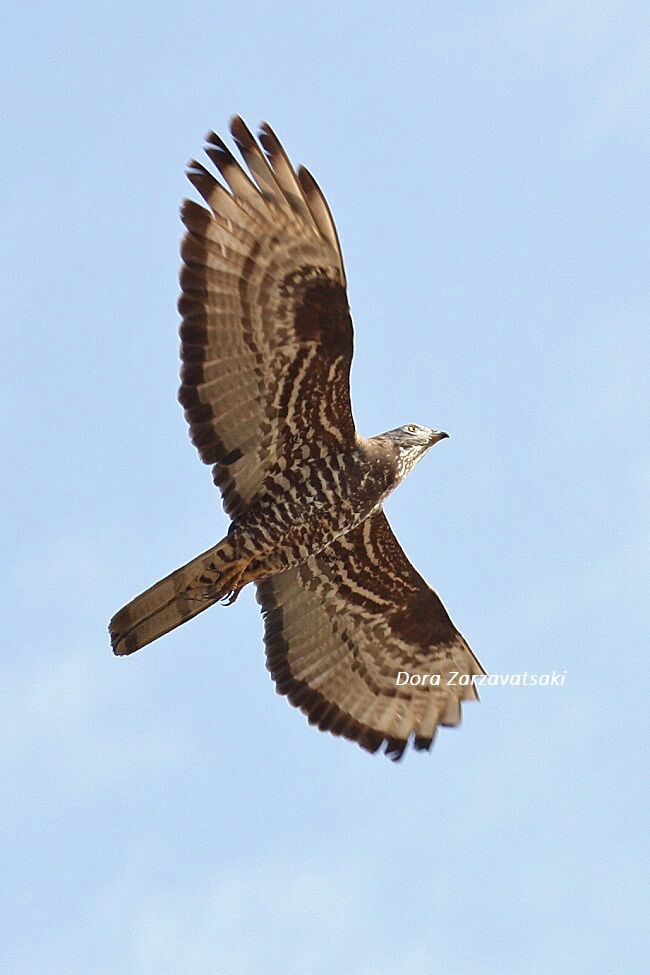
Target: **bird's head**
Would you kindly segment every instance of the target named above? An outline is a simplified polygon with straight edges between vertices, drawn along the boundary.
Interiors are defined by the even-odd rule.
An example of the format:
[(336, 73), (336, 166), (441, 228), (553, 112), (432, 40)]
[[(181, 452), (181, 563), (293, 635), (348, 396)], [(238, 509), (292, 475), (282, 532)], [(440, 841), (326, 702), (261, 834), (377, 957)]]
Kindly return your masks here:
[(435, 430), (416, 424), (408, 424), (382, 434), (381, 438), (390, 441), (396, 449), (397, 453), (398, 470), (400, 478), (405, 477), (415, 465), (433, 445), (448, 437), (447, 433)]

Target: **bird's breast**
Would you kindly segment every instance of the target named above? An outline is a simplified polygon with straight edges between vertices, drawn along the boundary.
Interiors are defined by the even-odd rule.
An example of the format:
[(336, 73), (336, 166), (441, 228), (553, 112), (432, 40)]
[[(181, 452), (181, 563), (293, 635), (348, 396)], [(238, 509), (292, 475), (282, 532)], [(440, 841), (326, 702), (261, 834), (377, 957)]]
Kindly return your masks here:
[(365, 457), (356, 452), (351, 454), (336, 454), (301, 463), (290, 469), (284, 469), (276, 481), (271, 477), (267, 479), (264, 495), (238, 523), (258, 558), (267, 558), (280, 570), (302, 562), (360, 523), (381, 505), (394, 486), (394, 471), (387, 465)]

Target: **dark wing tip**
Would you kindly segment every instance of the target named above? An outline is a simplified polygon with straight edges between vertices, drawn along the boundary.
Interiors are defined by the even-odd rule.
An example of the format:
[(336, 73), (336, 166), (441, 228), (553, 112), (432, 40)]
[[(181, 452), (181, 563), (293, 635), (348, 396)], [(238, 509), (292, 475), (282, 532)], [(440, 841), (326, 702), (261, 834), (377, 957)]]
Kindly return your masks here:
[(232, 136), (238, 146), (249, 144), (255, 141), (253, 135), (241, 116), (236, 114), (231, 117), (229, 128)]
[(267, 121), (263, 120), (258, 125), (260, 141), (266, 150), (267, 148), (267, 143), (274, 148), (277, 147), (281, 147), (280, 140), (271, 126)]
[(223, 165), (231, 165), (238, 166), (237, 162), (231, 151), (218, 134), (211, 130), (204, 136), (204, 149), (209, 158), (215, 163), (220, 170)]
[(384, 752), (385, 755), (395, 762), (401, 761), (407, 746), (407, 740), (392, 738), (388, 738), (386, 741), (386, 746)]
[(219, 135), (213, 130), (209, 130), (204, 137), (204, 142), (208, 145), (214, 146), (227, 152), (229, 151), (226, 145)]
[(304, 165), (300, 164), (297, 169), (297, 174), (300, 182), (304, 189), (312, 189), (317, 188), (316, 181), (308, 169)]
[(194, 159), (190, 159), (187, 164), (186, 171), (186, 176), (205, 201), (209, 203), (210, 197), (216, 186), (217, 182), (210, 172), (199, 162)]
[(201, 205), (190, 199), (185, 199), (181, 202), (180, 211), (180, 217), (182, 222), (189, 231), (205, 230), (205, 225), (209, 223), (211, 219), (210, 213)]
[(425, 737), (414, 736), (413, 745), (414, 750), (419, 751), (428, 751), (431, 749), (434, 739), (435, 735), (427, 738)]

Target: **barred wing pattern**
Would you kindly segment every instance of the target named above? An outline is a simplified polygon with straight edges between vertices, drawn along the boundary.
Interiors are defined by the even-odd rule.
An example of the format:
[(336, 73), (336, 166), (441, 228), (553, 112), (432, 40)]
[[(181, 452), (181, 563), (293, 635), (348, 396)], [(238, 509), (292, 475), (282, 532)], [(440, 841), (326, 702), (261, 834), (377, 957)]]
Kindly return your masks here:
[(190, 427), (190, 436), (204, 462), (212, 464), (215, 483), (221, 488), (225, 511), (235, 519), (265, 487), (274, 488), (270, 472), (279, 472), (321, 445), (327, 449), (351, 447), (356, 439), (349, 394), (349, 374), (353, 348), (353, 333), (345, 286), (345, 276), (337, 235), (326, 201), (310, 174), (302, 167), (295, 173), (273, 131), (263, 122), (259, 145), (241, 119), (235, 116), (230, 129), (251, 174), (251, 179), (216, 134), (208, 133), (206, 151), (228, 185), (229, 191), (196, 160), (189, 163), (188, 177), (207, 203), (209, 210), (189, 200), (183, 203), (182, 218), (187, 230), (182, 246), (181, 297), (179, 301), (182, 369), (179, 397)]
[[(257, 583), (257, 596), (264, 613), (267, 665), (279, 691), (306, 714), (311, 724), (357, 742), (372, 753), (383, 745), (390, 758), (400, 759), (410, 739), (416, 749), (429, 749), (438, 726), (459, 724), (461, 700), (478, 698), (475, 686), (452, 681), (451, 674), (483, 675), (481, 665), (451, 621), (441, 601), (409, 562), (381, 510), (301, 565)], [(440, 676), (440, 685), (396, 686), (397, 671)]]

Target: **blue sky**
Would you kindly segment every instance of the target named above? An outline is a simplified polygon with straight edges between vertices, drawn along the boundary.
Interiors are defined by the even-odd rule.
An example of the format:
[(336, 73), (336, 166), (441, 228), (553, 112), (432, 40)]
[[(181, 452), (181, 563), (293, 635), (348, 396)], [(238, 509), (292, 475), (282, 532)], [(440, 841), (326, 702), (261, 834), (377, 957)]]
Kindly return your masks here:
[[(4, 480), (1, 707), (1, 969), (13, 973), (312, 975), (642, 973), (648, 949), (640, 942), (647, 897), (642, 875), (649, 796), (644, 779), (648, 569), (648, 13), (646, 3), (314, 3), (186, 3), (23, 4), (3, 14), (2, 290), (6, 331), (0, 413), (8, 462)], [(316, 731), (274, 691), (264, 667), (259, 613), (251, 591), (230, 608), (216, 607), (131, 659), (113, 659), (107, 640), (107, 620), (126, 600), (218, 539), (228, 526), (209, 476), (190, 445), (176, 395), (179, 200), (191, 190), (182, 173), (209, 128), (225, 131), (230, 114), (271, 121), (295, 161), (307, 163), (327, 193), (342, 240), (356, 330), (353, 396), (358, 427), (368, 435), (413, 420), (451, 432), (389, 501), (387, 512), (408, 554), (438, 591), (489, 672), (567, 670), (563, 689), (485, 688), (481, 705), (467, 705), (460, 730), (442, 730), (431, 755), (409, 755), (399, 766)]]

